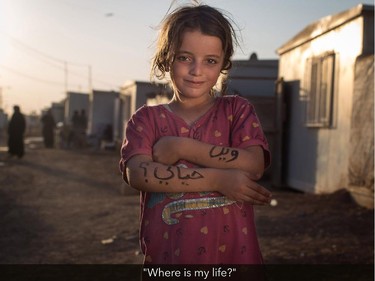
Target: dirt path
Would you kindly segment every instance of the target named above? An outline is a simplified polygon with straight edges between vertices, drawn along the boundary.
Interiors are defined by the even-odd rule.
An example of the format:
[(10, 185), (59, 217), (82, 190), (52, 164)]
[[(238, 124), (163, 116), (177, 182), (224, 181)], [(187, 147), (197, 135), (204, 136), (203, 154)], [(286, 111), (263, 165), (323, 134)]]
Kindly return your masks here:
[(1, 233), (0, 240), (0, 263), (67, 263), (71, 264), (82, 263), (139, 263), (141, 257), (134, 254), (138, 251), (138, 196), (134, 193), (120, 194), (122, 183), (116, 164), (116, 155), (112, 152), (81, 152), (37, 149), (29, 152), (24, 159), (8, 161), (0, 170), (0, 214)]
[[(54, 264), (128, 264), (140, 263), (142, 258), (138, 253), (138, 194), (131, 191), (123, 192), (124, 186), (117, 168), (118, 152), (88, 150), (84, 151), (50, 150), (34, 146), (34, 150), (28, 149), (25, 158), (21, 160), (14, 159), (5, 161), (5, 152), (0, 152), (0, 263), (4, 264), (15, 263), (20, 264), (31, 263)], [(274, 196), (278, 202), (276, 207), (256, 207), (258, 232), (263, 253), (266, 263), (303, 263), (307, 264), (328, 263), (373, 263), (374, 221), (373, 212), (356, 206), (346, 192), (340, 191), (330, 195), (309, 195), (286, 190), (274, 190)]]

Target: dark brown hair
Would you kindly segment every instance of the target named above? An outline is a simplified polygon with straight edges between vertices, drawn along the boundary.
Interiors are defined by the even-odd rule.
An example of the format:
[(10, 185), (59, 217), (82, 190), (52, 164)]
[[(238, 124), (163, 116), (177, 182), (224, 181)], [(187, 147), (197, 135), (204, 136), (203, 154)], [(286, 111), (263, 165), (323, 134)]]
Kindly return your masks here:
[(179, 8), (171, 13), (163, 20), (158, 40), (156, 52), (153, 59), (151, 71), (151, 74), (159, 79), (165, 78), (166, 72), (169, 72), (174, 59), (175, 54), (182, 42), (182, 34), (187, 30), (199, 30), (206, 35), (218, 37), (222, 43), (224, 55), (224, 59), (221, 72), (224, 74), (230, 69), (232, 65), (231, 58), (234, 52), (234, 45), (237, 45), (238, 41), (232, 24), (231, 23), (230, 19), (217, 9), (206, 5), (199, 5), (197, 6), (186, 6)]

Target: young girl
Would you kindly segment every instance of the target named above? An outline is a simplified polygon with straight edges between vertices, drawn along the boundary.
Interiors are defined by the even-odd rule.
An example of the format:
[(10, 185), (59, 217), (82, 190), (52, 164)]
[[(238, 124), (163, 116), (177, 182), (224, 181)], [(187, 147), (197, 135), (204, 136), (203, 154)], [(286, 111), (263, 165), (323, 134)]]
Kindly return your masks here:
[(132, 187), (141, 191), (141, 218), (140, 241), (146, 264), (261, 264), (262, 260), (256, 235), (253, 210), (253, 204), (261, 205), (270, 203), (271, 193), (256, 183), (269, 163), (270, 156), (267, 143), (253, 107), (246, 99), (236, 96), (215, 96), (213, 89), (220, 75), (230, 69), (234, 43), (236, 39), (234, 31), (228, 19), (216, 9), (203, 5), (189, 7), (183, 7), (173, 12), (163, 21), (156, 54), (153, 61), (153, 72), (159, 79), (169, 74), (175, 95), (169, 103), (155, 106), (144, 106), (137, 111), (128, 122), (120, 166), (124, 178)]

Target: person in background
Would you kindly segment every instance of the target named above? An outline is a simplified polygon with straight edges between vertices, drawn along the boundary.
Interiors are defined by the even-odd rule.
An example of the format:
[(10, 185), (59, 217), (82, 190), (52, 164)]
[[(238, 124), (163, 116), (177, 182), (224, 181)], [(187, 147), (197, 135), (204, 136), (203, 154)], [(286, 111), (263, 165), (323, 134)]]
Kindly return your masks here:
[(76, 109), (73, 113), (72, 120), (71, 119), (72, 126), (71, 143), (72, 143), (74, 148), (80, 148), (81, 146), (81, 131), (82, 124), (79, 111), (77, 110)]
[(87, 126), (88, 126), (88, 122), (85, 110), (83, 109), (82, 109), (78, 118), (78, 124), (80, 125), (78, 125), (81, 131), (81, 133), (86, 134)]
[(83, 109), (82, 108), (77, 118), (76, 124), (73, 125), (76, 127), (75, 132), (76, 145), (78, 148), (82, 148), (86, 147), (86, 134), (88, 123), (88, 122), (85, 110)]
[(238, 96), (224, 96), (224, 92), (218, 93), (214, 88), (221, 75), (225, 75), (232, 65), (231, 60), (237, 40), (230, 19), (218, 10), (206, 5), (197, 5), (179, 8), (167, 16), (162, 24), (157, 48), (152, 65), (153, 74), (162, 80), (166, 75), (170, 77), (174, 95), (170, 103), (153, 106), (142, 106), (127, 123), (125, 139), (121, 151), (120, 169), (124, 179), (132, 187), (141, 191), (141, 216), (140, 243), (144, 257), (144, 264), (259, 264), (263, 262), (255, 229), (253, 205), (269, 205), (272, 193), (257, 183), (270, 163), (270, 154), (267, 142), (252, 104), (247, 100)]
[(56, 124), (50, 108), (42, 118), (41, 120), (42, 124), (42, 133), (44, 141), (44, 144), (46, 148), (53, 148), (54, 146), (54, 134), (56, 126)]
[(71, 121), (73, 128), (74, 129), (78, 129), (79, 127), (79, 114), (77, 110), (76, 109), (73, 113), (72, 119)]
[(108, 142), (112, 142), (113, 140), (113, 129), (111, 124), (107, 124), (102, 134), (102, 138), (100, 138), (104, 141)]
[(13, 108), (14, 112), (8, 125), (8, 153), (10, 157), (17, 156), (18, 158), (22, 158), (23, 157), (25, 152), (24, 147), (24, 136), (26, 128), (26, 121), (24, 116), (21, 112), (20, 107), (16, 104)]

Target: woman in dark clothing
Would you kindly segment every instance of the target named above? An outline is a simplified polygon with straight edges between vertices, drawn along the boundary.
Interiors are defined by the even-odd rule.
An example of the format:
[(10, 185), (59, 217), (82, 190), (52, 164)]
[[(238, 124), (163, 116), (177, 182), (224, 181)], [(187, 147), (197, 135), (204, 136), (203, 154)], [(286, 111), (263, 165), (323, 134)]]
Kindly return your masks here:
[(14, 156), (15, 154), (18, 158), (22, 158), (24, 154), (24, 135), (26, 127), (26, 123), (24, 115), (20, 112), (20, 107), (16, 105), (16, 106), (13, 107), (14, 111), (8, 126), (8, 152), (10, 156)]
[(54, 118), (52, 114), (51, 110), (48, 110), (46, 114), (42, 117), (41, 122), (42, 120), (43, 127), (42, 131), (44, 142), (46, 148), (53, 148), (54, 144), (54, 130), (56, 126)]

